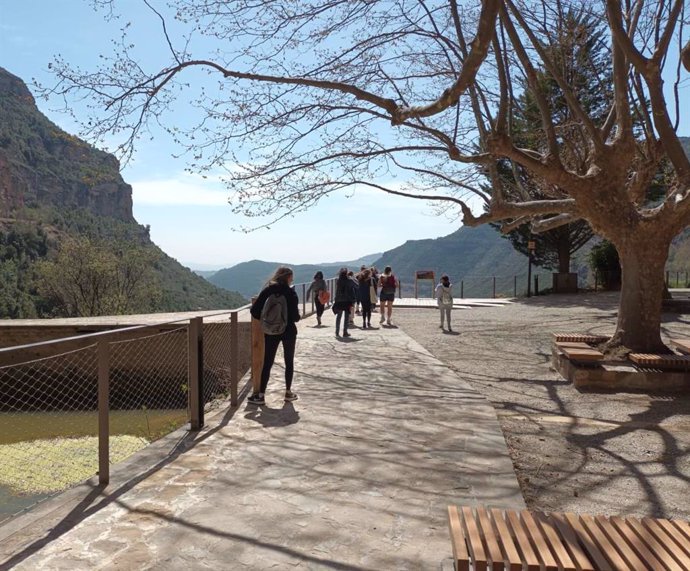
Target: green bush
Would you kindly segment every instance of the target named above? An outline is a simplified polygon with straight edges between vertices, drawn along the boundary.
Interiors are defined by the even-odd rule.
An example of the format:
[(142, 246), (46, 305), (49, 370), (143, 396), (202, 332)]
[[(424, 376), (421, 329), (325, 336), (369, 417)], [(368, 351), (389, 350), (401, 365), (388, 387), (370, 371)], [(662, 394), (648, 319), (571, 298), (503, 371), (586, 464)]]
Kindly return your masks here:
[(620, 289), (621, 285), (621, 267), (618, 253), (614, 245), (607, 240), (603, 240), (598, 244), (593, 247), (589, 254), (589, 264), (591, 269), (595, 275), (598, 282), (604, 289), (613, 290)]

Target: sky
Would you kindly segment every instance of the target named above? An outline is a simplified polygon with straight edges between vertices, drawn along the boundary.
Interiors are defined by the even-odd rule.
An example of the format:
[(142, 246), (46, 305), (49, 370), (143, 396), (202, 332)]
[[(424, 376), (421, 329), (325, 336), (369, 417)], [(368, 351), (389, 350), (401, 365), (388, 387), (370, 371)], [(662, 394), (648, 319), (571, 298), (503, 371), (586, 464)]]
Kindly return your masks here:
[[(389, 196), (369, 191), (350, 196), (343, 194), (330, 196), (308, 211), (274, 224), (270, 230), (261, 229), (248, 233), (236, 230), (253, 222), (232, 212), (227, 202), (228, 194), (220, 182), (186, 173), (186, 159), (172, 157), (178, 150), (166, 135), (161, 134), (152, 140), (139, 143), (135, 159), (123, 167), (122, 176), (133, 188), (134, 215), (139, 223), (151, 225), (151, 237), (165, 252), (193, 269), (218, 269), (253, 259), (289, 263), (314, 263), (352, 260), (366, 255), (391, 249), (411, 239), (434, 238), (446, 235), (458, 229), (460, 222), (435, 215), (426, 202)], [(106, 23), (101, 12), (94, 11), (89, 0), (0, 0), (0, 65), (29, 84), (35, 78), (39, 83), (53, 85), (47, 65), (60, 53), (67, 61), (89, 69), (96, 65), (98, 53), (107, 53), (111, 48), (110, 40), (118, 39), (121, 22)], [(130, 20), (138, 26), (138, 44), (152, 58), (161, 46), (160, 27), (140, 0), (125, 0), (120, 3)], [(59, 103), (37, 100), (38, 108), (63, 129), (78, 135), (78, 127), (69, 116), (58, 111)], [(180, 122), (191, 122), (191, 117), (180, 116)], [(183, 108), (178, 111), (183, 115), (192, 111)]]
[[(308, 211), (248, 234), (237, 230), (253, 221), (232, 213), (227, 201), (228, 193), (219, 181), (187, 173), (185, 159), (172, 157), (180, 151), (166, 134), (153, 132), (153, 139), (139, 142), (134, 159), (123, 167), (122, 176), (133, 188), (134, 215), (139, 223), (150, 225), (152, 238), (165, 252), (193, 269), (217, 269), (253, 259), (287, 263), (311, 263), (343, 261), (391, 249), (409, 240), (444, 236), (458, 229), (461, 222), (437, 214), (423, 201), (394, 197), (371, 191), (332, 195)], [(66, 60), (85, 69), (95, 69), (99, 53), (109, 53), (124, 21), (107, 22), (102, 11), (93, 10), (91, 0), (0, 0), (0, 65), (29, 84), (35, 79), (46, 86), (55, 83), (48, 70), (49, 64), (58, 53)], [(118, 0), (119, 9), (133, 25), (131, 31), (144, 63), (155, 67), (157, 61), (167, 61), (165, 44), (160, 33), (160, 24), (141, 0)], [(49, 102), (39, 99), (37, 103), (41, 111), (67, 132), (78, 135), (78, 127), (71, 117), (58, 111), (61, 102)], [(180, 124), (193, 124), (193, 109), (179, 105), (175, 112)], [(678, 132), (690, 136), (687, 114)], [(84, 111), (75, 103), (74, 111), (78, 114)], [(154, 0), (154, 5), (164, 5), (163, 0)], [(687, 80), (683, 93), (688, 94)]]

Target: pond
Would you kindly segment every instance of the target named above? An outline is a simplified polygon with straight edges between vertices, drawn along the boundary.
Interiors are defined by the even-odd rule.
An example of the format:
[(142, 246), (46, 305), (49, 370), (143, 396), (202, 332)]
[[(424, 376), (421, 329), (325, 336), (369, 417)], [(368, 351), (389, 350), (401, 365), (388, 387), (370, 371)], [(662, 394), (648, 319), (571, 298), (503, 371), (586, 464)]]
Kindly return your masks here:
[[(92, 411), (0, 413), (0, 522), (44, 499), (62, 491), (94, 475), (98, 469), (97, 412)], [(143, 408), (135, 410), (115, 410), (110, 412), (110, 460), (112, 464), (122, 461), (151, 442), (171, 432), (186, 423), (188, 418), (187, 409), (149, 409)]]

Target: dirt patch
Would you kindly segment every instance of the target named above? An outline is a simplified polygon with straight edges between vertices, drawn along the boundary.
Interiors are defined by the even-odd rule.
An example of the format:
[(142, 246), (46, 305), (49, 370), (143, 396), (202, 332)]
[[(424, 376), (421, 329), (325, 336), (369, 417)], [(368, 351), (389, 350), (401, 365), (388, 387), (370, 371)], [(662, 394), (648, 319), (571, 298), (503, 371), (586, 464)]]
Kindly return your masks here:
[[(583, 294), (534, 298), (503, 307), (453, 311), (453, 328), (459, 335), (447, 335), (440, 329), (438, 311), (431, 309), (395, 309), (394, 319), (406, 332), (456, 371), (492, 402), (497, 412), (526, 503), (532, 509), (584, 513), (690, 518), (690, 505), (687, 501), (690, 478), (690, 395), (654, 395), (638, 393), (583, 393), (576, 390), (550, 367), (551, 333), (582, 333), (610, 335), (614, 332), (618, 294)], [(690, 322), (681, 314), (667, 314), (662, 325), (664, 338), (690, 337)]]

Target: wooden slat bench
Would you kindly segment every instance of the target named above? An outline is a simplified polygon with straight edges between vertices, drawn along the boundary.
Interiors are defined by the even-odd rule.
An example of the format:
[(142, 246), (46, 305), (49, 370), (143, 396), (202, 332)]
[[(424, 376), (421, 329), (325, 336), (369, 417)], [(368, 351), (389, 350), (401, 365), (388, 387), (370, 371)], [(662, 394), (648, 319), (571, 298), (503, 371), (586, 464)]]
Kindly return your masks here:
[(553, 513), (476, 508), (465, 506), (449, 506), (448, 513), (454, 563), (456, 571), (540, 571), (637, 571), (645, 570), (690, 571), (690, 524), (678, 520), (626, 518)]
[(632, 362), (641, 367), (658, 369), (663, 370), (686, 370), (690, 369), (690, 355), (664, 355), (654, 354), (632, 353), (628, 356)]
[(553, 333), (554, 342), (576, 342), (597, 344), (610, 340), (609, 336), (586, 334), (575, 334), (557, 333)]
[(670, 344), (678, 349), (682, 353), (686, 354), (690, 354), (690, 339), (671, 339)]
[(585, 344), (581, 346), (572, 346), (568, 344), (562, 344), (557, 342), (556, 344), (559, 350), (566, 355), (568, 359), (575, 362), (588, 363), (598, 362), (604, 359), (604, 354), (597, 350)]

